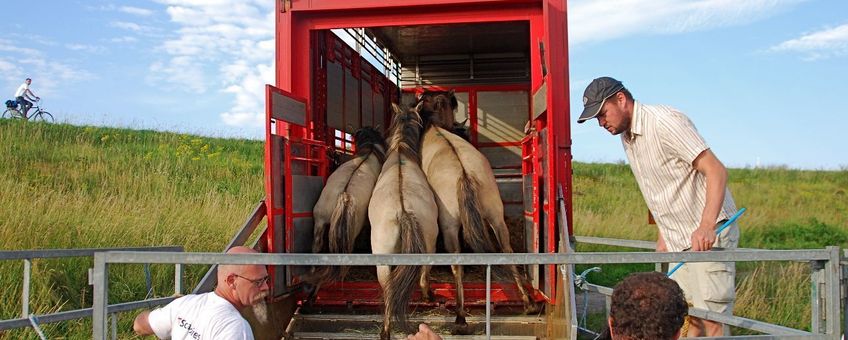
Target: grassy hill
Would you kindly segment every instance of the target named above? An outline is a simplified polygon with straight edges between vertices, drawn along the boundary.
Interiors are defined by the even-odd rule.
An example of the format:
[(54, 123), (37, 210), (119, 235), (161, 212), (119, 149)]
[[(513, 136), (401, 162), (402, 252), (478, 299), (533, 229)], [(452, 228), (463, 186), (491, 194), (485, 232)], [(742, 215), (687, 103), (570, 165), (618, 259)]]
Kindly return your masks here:
[[(220, 251), (263, 195), (263, 145), (261, 141), (219, 139), (150, 131), (37, 124), (0, 120), (0, 250), (175, 245), (183, 245), (187, 251)], [(771, 169), (731, 169), (729, 184), (739, 206), (750, 209), (740, 220), (743, 230), (741, 247), (780, 248), (813, 248), (828, 245), (848, 246), (848, 172), (801, 171), (779, 168)], [(576, 234), (635, 239), (656, 240), (655, 227), (647, 225), (647, 211), (627, 164), (574, 164), (574, 219)], [(800, 328), (809, 323), (809, 273), (804, 264), (740, 266), (738, 314)], [(31, 311), (38, 314), (90, 306), (91, 294), (85, 275), (90, 259), (34, 261)], [(0, 317), (5, 319), (19, 317), (22, 264), (18, 261), (0, 261)], [(114, 266), (111, 271), (110, 303), (144, 299), (144, 275), (140, 266)], [(44, 328), (50, 338), (90, 339), (90, 322), (86, 320), (49, 325)], [(171, 266), (153, 266), (154, 296), (169, 296), (173, 277)], [(590, 277), (590, 281), (610, 284), (635, 267), (605, 266), (602, 274)], [(189, 265), (185, 282), (188, 288), (197, 282), (206, 268)], [(36, 339), (33, 330), (0, 333), (0, 338)], [(122, 328), (129, 330), (133, 314), (121, 315)], [(599, 247), (580, 247), (584, 250), (610, 249)]]

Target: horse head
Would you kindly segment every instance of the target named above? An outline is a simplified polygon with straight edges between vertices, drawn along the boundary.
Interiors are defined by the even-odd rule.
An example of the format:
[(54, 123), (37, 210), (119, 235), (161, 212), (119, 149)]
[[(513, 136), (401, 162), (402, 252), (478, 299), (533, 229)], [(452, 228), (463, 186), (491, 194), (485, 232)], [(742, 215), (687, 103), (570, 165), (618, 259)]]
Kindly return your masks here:
[(356, 145), (356, 152), (357, 156), (373, 152), (377, 156), (381, 163), (384, 161), (386, 152), (385, 140), (380, 132), (376, 129), (369, 126), (358, 129), (354, 134), (354, 138)]
[(454, 90), (444, 91), (431, 91), (429, 90), (422, 93), (419, 98), (416, 106), (428, 125), (432, 124), (449, 130), (453, 130), (455, 123), (454, 112), (458, 106), (458, 102), (455, 95)]

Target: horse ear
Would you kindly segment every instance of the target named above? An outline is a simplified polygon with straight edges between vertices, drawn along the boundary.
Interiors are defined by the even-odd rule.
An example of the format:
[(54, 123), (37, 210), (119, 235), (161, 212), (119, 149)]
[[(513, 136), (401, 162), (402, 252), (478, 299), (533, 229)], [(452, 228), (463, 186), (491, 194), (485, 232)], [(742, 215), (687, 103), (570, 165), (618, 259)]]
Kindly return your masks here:
[(348, 124), (347, 123), (346, 128), (349, 134), (350, 133), (355, 132), (354, 126), (352, 124)]
[(448, 92), (452, 97), (455, 93), (455, 88), (454, 90), (453, 88), (449, 90)]
[(392, 110), (394, 111), (394, 115), (402, 114), (403, 112), (403, 111), (396, 103), (392, 103)]
[(373, 129), (374, 129), (374, 130), (379, 132), (382, 128), (382, 124), (376, 124)]

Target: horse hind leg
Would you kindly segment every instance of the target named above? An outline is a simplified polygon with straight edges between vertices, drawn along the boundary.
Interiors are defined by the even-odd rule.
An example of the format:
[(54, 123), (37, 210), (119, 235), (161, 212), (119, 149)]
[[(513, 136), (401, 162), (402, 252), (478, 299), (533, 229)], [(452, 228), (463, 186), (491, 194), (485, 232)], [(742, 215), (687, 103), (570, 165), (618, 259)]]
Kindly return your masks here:
[[(526, 314), (536, 314), (542, 309), (535, 301), (526, 287), (530, 286), (529, 281), (524, 275), (521, 275), (515, 265), (507, 265), (508, 268), (521, 294)], [(513, 250), (511, 246), (508, 229), (502, 217), (491, 224), (496, 238), (504, 253), (513, 253)]]
[(422, 266), (422, 271), (419, 280), (419, 284), (421, 291), (422, 296), (422, 300), (426, 302), (431, 302), (435, 301), (434, 294), (430, 287), (429, 274), (431, 266)]
[[(451, 269), (455, 279), (456, 299), (456, 310), (455, 329), (451, 332), (456, 335), (469, 335), (470, 331), (466, 319), (467, 313), (464, 307), (463, 267), (459, 265), (452, 265)], [(459, 239), (459, 226), (458, 224), (451, 229), (451, 227), (443, 228), (443, 239), (445, 244), (445, 248), (447, 252), (458, 254), (462, 251)]]

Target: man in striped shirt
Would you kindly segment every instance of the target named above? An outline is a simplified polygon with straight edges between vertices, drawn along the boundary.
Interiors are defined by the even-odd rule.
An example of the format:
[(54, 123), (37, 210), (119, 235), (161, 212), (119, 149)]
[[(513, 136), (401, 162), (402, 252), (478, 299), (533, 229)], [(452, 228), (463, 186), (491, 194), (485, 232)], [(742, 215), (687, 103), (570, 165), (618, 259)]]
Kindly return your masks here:
[[(609, 77), (601, 77), (592, 81), (583, 94), (584, 109), (578, 121), (578, 124), (597, 117), (599, 125), (613, 135), (620, 135), (630, 166), (649, 209), (656, 221), (659, 231), (656, 251), (707, 251), (715, 247), (736, 248), (739, 234), (738, 226), (733, 225), (717, 236), (715, 228), (735, 213), (737, 209), (730, 193), (726, 186), (727, 172), (724, 166), (712, 152), (686, 115), (668, 106), (642, 104), (636, 101), (620, 81)], [(735, 263), (705, 262), (690, 262), (671, 276), (681, 286), (689, 303), (698, 308), (714, 312), (731, 314), (735, 298)], [(722, 324), (708, 320), (691, 317), (688, 336), (723, 336), (728, 330)]]

